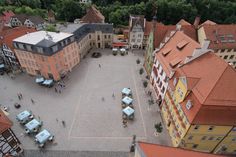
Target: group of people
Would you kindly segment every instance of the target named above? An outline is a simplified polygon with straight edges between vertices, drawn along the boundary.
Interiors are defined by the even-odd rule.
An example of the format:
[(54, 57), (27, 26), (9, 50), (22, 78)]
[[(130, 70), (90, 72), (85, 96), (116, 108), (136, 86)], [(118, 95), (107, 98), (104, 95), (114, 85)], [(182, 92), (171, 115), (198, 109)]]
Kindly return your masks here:
[(65, 83), (62, 79), (62, 81), (58, 82), (56, 87), (55, 88), (55, 92), (57, 93), (61, 93), (62, 89), (65, 88)]

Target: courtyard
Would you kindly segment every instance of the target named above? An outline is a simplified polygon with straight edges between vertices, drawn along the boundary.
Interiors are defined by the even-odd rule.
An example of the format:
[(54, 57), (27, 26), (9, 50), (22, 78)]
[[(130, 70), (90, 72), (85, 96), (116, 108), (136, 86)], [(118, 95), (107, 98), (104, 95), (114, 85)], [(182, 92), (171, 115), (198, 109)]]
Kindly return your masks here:
[[(119, 55), (113, 56), (111, 50), (92, 50), (103, 54), (100, 58), (91, 58), (91, 52), (87, 55), (85, 59), (82, 59), (80, 64), (76, 66), (65, 81), (66, 88), (62, 90), (61, 94), (55, 92), (54, 88), (48, 88), (40, 86), (35, 83), (35, 78), (22, 73), (12, 80), (8, 75), (0, 76), (0, 104), (9, 107), (9, 117), (13, 122), (13, 131), (22, 143), (25, 150), (39, 150), (32, 137), (24, 134), (24, 129), (16, 120), (16, 115), (22, 111), (29, 110), (33, 113), (36, 119), (39, 119), (44, 122), (42, 127), (50, 131), (55, 137), (54, 143), (46, 145), (46, 150), (57, 151), (98, 151), (121, 152), (128, 152), (132, 141), (132, 136), (136, 135), (138, 140), (166, 145), (170, 145), (170, 139), (166, 129), (164, 128), (162, 133), (158, 137), (154, 136), (154, 124), (162, 121), (161, 117), (156, 104), (148, 108), (148, 100), (151, 98), (146, 94), (148, 90), (152, 90), (149, 86), (145, 90), (141, 81), (146, 79), (144, 74), (140, 75), (139, 70), (143, 64), (143, 53), (139, 52), (134, 52), (124, 56)], [(128, 121), (128, 127), (124, 128), (122, 122), (121, 91), (124, 87), (128, 87), (132, 90), (134, 102), (135, 116), (134, 121)], [(16, 101), (22, 105), (20, 109), (13, 108)], [(21, 92), (23, 96), (23, 100), (18, 100), (17, 93)], [(135, 63), (138, 58), (142, 61), (140, 64)], [(62, 125), (62, 121), (65, 121), (65, 126)], [(36, 103), (30, 102), (32, 98)], [(115, 97), (112, 96), (114, 93)]]

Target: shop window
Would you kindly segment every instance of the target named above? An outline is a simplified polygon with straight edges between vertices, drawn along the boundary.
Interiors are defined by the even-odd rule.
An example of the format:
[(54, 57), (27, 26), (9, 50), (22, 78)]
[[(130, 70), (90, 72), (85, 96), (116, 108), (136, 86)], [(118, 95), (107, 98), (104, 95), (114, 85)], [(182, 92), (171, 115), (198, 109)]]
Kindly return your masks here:
[(195, 144), (191, 147), (195, 149), (198, 147), (198, 144)]

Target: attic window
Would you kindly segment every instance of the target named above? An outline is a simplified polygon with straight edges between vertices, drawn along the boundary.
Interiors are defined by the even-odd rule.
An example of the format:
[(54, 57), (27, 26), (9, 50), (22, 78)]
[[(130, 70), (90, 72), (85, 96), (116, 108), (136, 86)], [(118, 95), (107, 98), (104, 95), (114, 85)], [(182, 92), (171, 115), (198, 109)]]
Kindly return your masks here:
[(172, 50), (169, 48), (164, 50), (163, 49), (162, 55), (165, 56), (168, 54), (170, 54), (168, 53)]
[(187, 41), (183, 40), (177, 44), (177, 48), (179, 49), (183, 49), (188, 43)]
[(192, 103), (191, 100), (188, 100), (186, 104), (186, 107), (189, 111), (192, 107)]
[(180, 58), (176, 58), (170, 62), (170, 66), (173, 68), (182, 61), (181, 60)]

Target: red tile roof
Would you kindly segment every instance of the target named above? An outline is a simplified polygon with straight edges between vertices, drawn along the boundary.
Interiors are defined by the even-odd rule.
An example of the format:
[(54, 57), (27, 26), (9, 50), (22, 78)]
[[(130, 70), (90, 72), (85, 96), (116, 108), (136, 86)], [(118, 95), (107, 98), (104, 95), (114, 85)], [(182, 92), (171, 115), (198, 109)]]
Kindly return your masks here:
[(212, 21), (208, 20), (206, 21), (199, 26), (200, 27), (206, 25), (216, 25), (216, 23)]
[(99, 10), (98, 10), (93, 6), (91, 6), (88, 10), (85, 16), (82, 17), (81, 20), (82, 23), (103, 23), (104, 20), (105, 22), (105, 17), (101, 14)]
[(12, 41), (16, 38), (31, 32), (35, 32), (36, 30), (32, 28), (22, 27), (16, 27), (14, 28), (10, 28), (12, 29), (8, 28), (8, 29), (1, 32), (0, 33), (1, 38), (0, 39), (0, 47), (3, 43), (5, 44), (13, 50), (14, 46), (13, 48), (13, 43)]
[(145, 157), (180, 157), (227, 157), (222, 155), (218, 155), (212, 154), (199, 152), (188, 150), (187, 150), (180, 148), (165, 146), (160, 145), (158, 144), (154, 144), (143, 142), (138, 142), (138, 147), (141, 152), (140, 154), (144, 154)]
[(12, 125), (12, 123), (0, 108), (0, 134), (11, 127)]
[[(157, 38), (153, 41), (155, 41), (154, 46), (156, 48), (158, 48), (160, 44), (164, 39), (164, 38), (170, 34), (170, 32), (176, 30), (176, 25), (164, 25), (160, 23), (157, 23), (156, 27), (155, 38)], [(180, 30), (182, 31), (191, 38), (196, 41), (197, 41), (197, 33), (195, 27), (192, 25), (182, 25)]]
[(1, 14), (3, 14), (3, 17), (4, 23), (9, 23), (11, 17), (15, 15), (12, 11), (5, 11)]
[(148, 36), (152, 30), (153, 28), (153, 22), (146, 21), (145, 26), (144, 35), (147, 35)]
[[(157, 52), (156, 57), (162, 65), (163, 69), (167, 75), (168, 76), (170, 76), (171, 71), (176, 68), (174, 66), (173, 68), (170, 64), (175, 61), (176, 58), (178, 58), (178, 63), (179, 63), (183, 64), (185, 59), (187, 56), (191, 56), (194, 49), (199, 48), (201, 47), (199, 43), (198, 43), (182, 32), (181, 31), (177, 31), (162, 48)], [(184, 46), (185, 47), (181, 49), (177, 48), (177, 45), (183, 42), (183, 40), (188, 43), (188, 44)], [(172, 50), (166, 55), (163, 55), (162, 52), (164, 52), (170, 49)]]
[[(180, 76), (187, 77), (187, 83), (191, 86), (191, 90), (190, 94), (186, 97), (184, 102), (181, 104), (184, 111), (189, 121), (195, 124), (207, 124), (230, 125), (236, 125), (236, 94), (236, 84), (232, 82), (236, 82), (236, 71), (228, 64), (211, 52), (209, 52), (188, 63), (177, 69), (176, 72)], [(192, 100), (193, 107), (189, 111), (185, 106), (188, 100)], [(190, 80), (189, 78), (194, 78), (194, 80)], [(174, 76), (170, 81), (173, 81)]]
[(176, 24), (183, 25), (181, 26), (186, 25), (192, 25), (190, 23), (183, 19), (182, 19)]
[(206, 35), (206, 39), (207, 39), (211, 41), (210, 48), (213, 49), (217, 50), (220, 49), (235, 49), (236, 47), (236, 24), (226, 25), (222, 25), (216, 24), (214, 25), (204, 25), (202, 26), (204, 30)]

